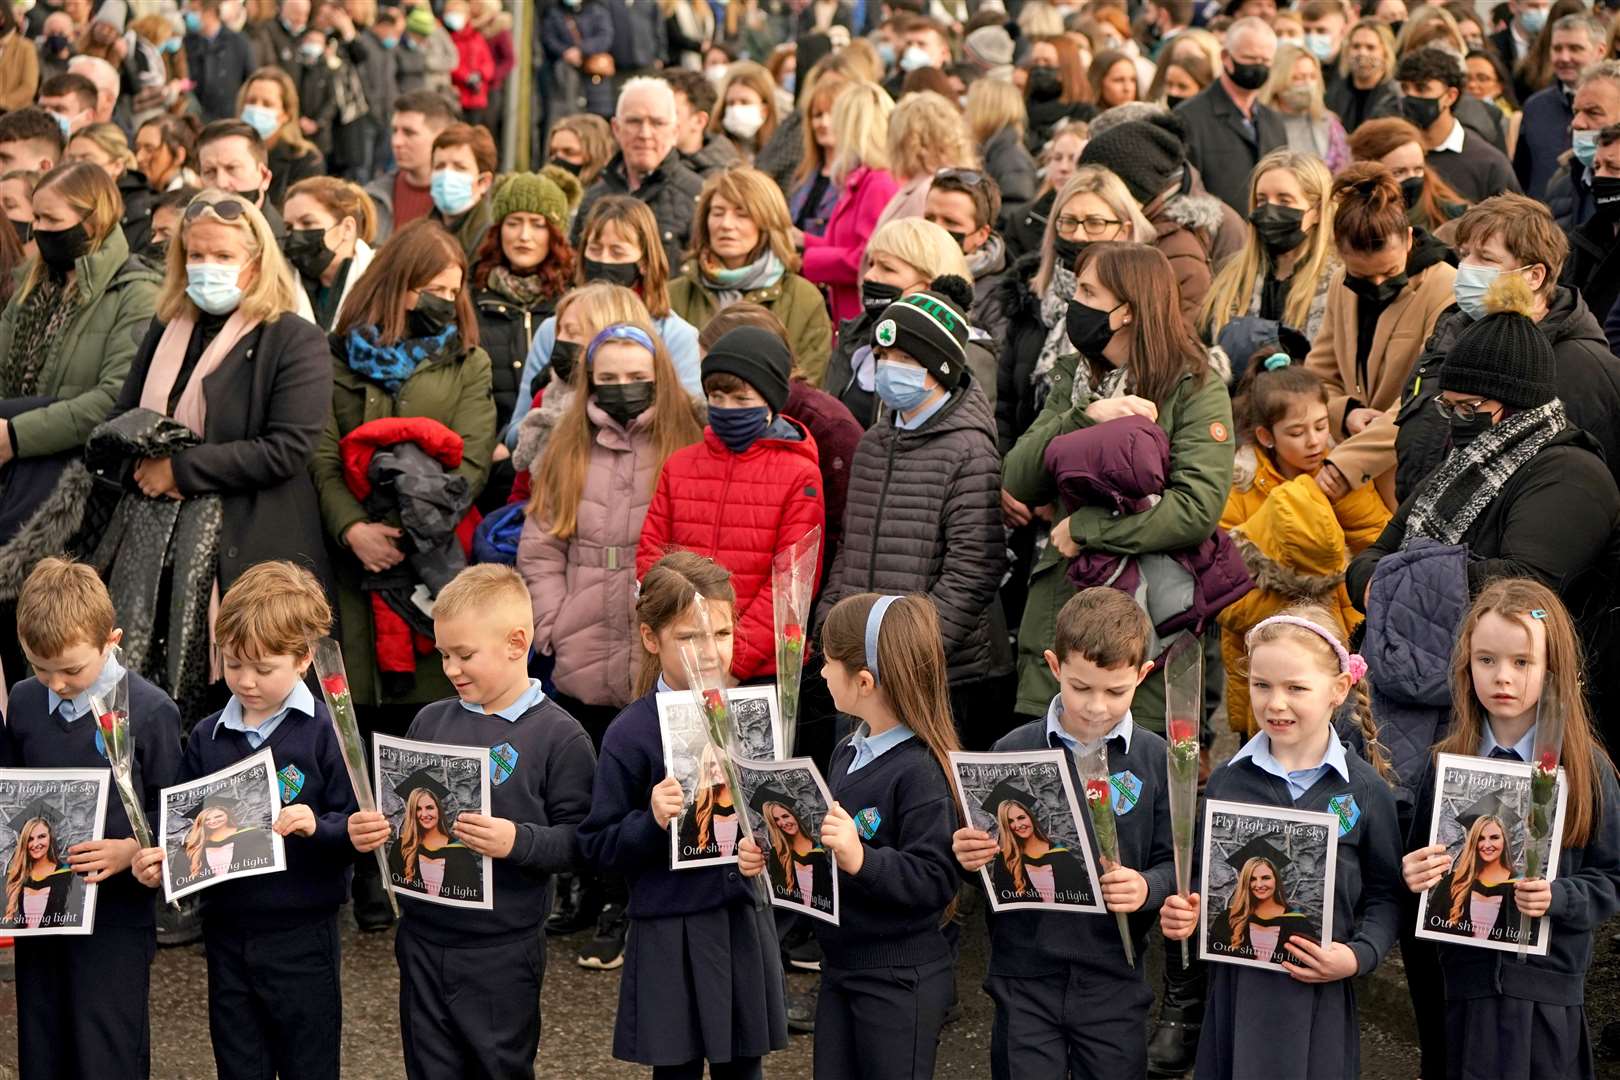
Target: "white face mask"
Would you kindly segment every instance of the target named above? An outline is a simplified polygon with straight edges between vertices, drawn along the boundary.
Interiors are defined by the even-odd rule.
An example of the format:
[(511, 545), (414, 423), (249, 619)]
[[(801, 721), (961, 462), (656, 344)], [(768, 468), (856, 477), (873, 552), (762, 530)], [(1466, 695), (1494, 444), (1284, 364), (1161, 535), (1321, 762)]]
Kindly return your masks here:
[(731, 134), (743, 139), (751, 139), (762, 128), (765, 118), (763, 106), (756, 104), (736, 104), (727, 107), (721, 125)]

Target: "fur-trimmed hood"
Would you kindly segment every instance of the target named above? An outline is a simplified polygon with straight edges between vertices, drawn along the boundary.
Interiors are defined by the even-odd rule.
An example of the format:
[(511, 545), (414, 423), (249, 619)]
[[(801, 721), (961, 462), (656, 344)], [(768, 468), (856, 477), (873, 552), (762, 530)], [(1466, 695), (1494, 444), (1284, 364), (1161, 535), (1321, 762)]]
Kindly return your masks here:
[(1167, 219), (1185, 228), (1202, 233), (1208, 242), (1213, 243), (1213, 239), (1220, 230), (1223, 222), (1222, 204), (1217, 197), (1207, 194), (1177, 194), (1171, 196), (1149, 219), (1158, 228), (1161, 219)]
[(26, 577), (42, 558), (63, 552), (80, 529), (91, 494), (93, 479), (82, 461), (76, 458), (66, 465), (48, 496), (43, 499), (17, 532), (0, 546), (0, 601), (14, 602)]

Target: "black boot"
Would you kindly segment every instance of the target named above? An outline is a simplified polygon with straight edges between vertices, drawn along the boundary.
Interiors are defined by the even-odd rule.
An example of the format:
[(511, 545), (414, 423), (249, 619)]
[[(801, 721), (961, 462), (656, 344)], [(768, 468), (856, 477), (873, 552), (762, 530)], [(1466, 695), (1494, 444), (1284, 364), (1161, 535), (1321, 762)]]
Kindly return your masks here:
[(602, 891), (597, 876), (589, 871), (558, 878), (557, 905), (546, 921), (545, 927), (547, 935), (564, 936), (595, 927), (603, 905)]
[(355, 860), (352, 890), (354, 914), (358, 928), (364, 932), (379, 932), (387, 929), (394, 923), (394, 914), (381, 875), (381, 870), (374, 855), (368, 853)]
[(1196, 1060), (1199, 1036), (1203, 1017), (1206, 986), (1205, 964), (1194, 956), (1188, 969), (1181, 966), (1179, 946), (1167, 942), (1164, 984), (1165, 994), (1159, 1020), (1148, 1047), (1148, 1072), (1153, 1077), (1179, 1077), (1191, 1070)]

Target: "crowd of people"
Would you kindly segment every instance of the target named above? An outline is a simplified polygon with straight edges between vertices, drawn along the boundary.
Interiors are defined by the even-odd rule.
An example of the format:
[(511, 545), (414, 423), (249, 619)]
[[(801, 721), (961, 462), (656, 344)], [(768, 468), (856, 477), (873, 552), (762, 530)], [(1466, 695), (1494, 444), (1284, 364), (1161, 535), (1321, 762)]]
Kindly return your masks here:
[[(501, 767), (490, 812), (422, 826), (495, 865), (492, 909), (452, 911), (406, 897), (397, 920), (401, 1040), (410, 1077), (533, 1075), (546, 944), (621, 979), (612, 1053), (661, 1077), (757, 1077), (791, 1032), (814, 1035), (817, 1080), (932, 1076), (940, 1030), (960, 1015), (959, 941), (1001, 847), (957, 806), (951, 751), (1097, 751), (1136, 787), (1099, 886), (1108, 914), (989, 914), (992, 1077), (1356, 1077), (1360, 1069), (1354, 984), (1401, 945), (1426, 1077), (1591, 1077), (1602, 1031), (1582, 1004), (1595, 941), (1620, 908), (1620, 726), (1620, 285), (1620, 24), (1605, 1), (1509, 0), (1495, 6), (1367, 0), (539, 0), (526, 12), (495, 0), (0, 0), (0, 485), (0, 686), (10, 688), (0, 766), (57, 768), (105, 763), (89, 700), (126, 674), (145, 801), (269, 747), (283, 778), (286, 869), (160, 905), (163, 859), (111, 800), (102, 838), (56, 852), (44, 818), (27, 818), (6, 920), (37, 909), (62, 867), (103, 886), (93, 934), (17, 938), (18, 1050), (23, 1078), (151, 1074), (146, 1002), (153, 945), (205, 942), (213, 1049), (221, 1077), (339, 1075), (338, 911), (369, 933), (396, 926), (377, 850), (392, 827), (355, 797), (310, 667), (314, 640), (336, 637), (362, 731), (490, 749)], [(772, 565), (810, 540), (820, 545), (794, 753), (817, 763), (835, 800), (816, 836), (785, 806), (771, 845), (736, 839), (734, 867), (673, 868), (669, 836), (687, 798), (667, 769), (653, 694), (691, 686), (682, 649), (714, 630), (713, 675), (743, 687), (776, 682), (781, 618)], [(1235, 945), (1282, 916), (1280, 855), (1239, 863), (1245, 907), (1206, 912), (1175, 876), (1167, 788), (1165, 656), (1183, 640), (1203, 656), (1199, 789), (1210, 799), (1339, 814), (1330, 944), (1293, 935), (1279, 972), (1171, 959), (1159, 986), (1123, 961), (1118, 938), (1195, 942), (1202, 915)], [(1471, 885), (1430, 837), (1438, 752), (1529, 761), (1547, 750), (1542, 688), (1557, 691), (1568, 805), (1552, 876), (1494, 862), (1491, 896), (1548, 923), (1551, 947), (1526, 959), (1415, 935), (1420, 895), (1461, 912)], [(838, 925), (769, 911), (750, 880), (814, 864), (818, 895), (842, 895)], [(821, 972), (815, 995), (787, 994), (786, 966)], [(1242, 746), (1224, 763), (1211, 754), (1219, 724)]]

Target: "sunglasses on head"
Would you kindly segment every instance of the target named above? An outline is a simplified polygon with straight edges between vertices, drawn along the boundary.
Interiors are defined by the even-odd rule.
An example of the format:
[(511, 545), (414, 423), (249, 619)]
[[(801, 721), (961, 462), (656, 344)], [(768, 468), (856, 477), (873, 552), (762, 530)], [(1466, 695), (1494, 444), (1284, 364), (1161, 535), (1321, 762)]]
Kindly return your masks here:
[(226, 221), (233, 221), (243, 216), (246, 211), (246, 203), (236, 198), (227, 197), (211, 203), (196, 199), (187, 206), (183, 219), (188, 223), (195, 221), (206, 211), (211, 211), (220, 218)]

